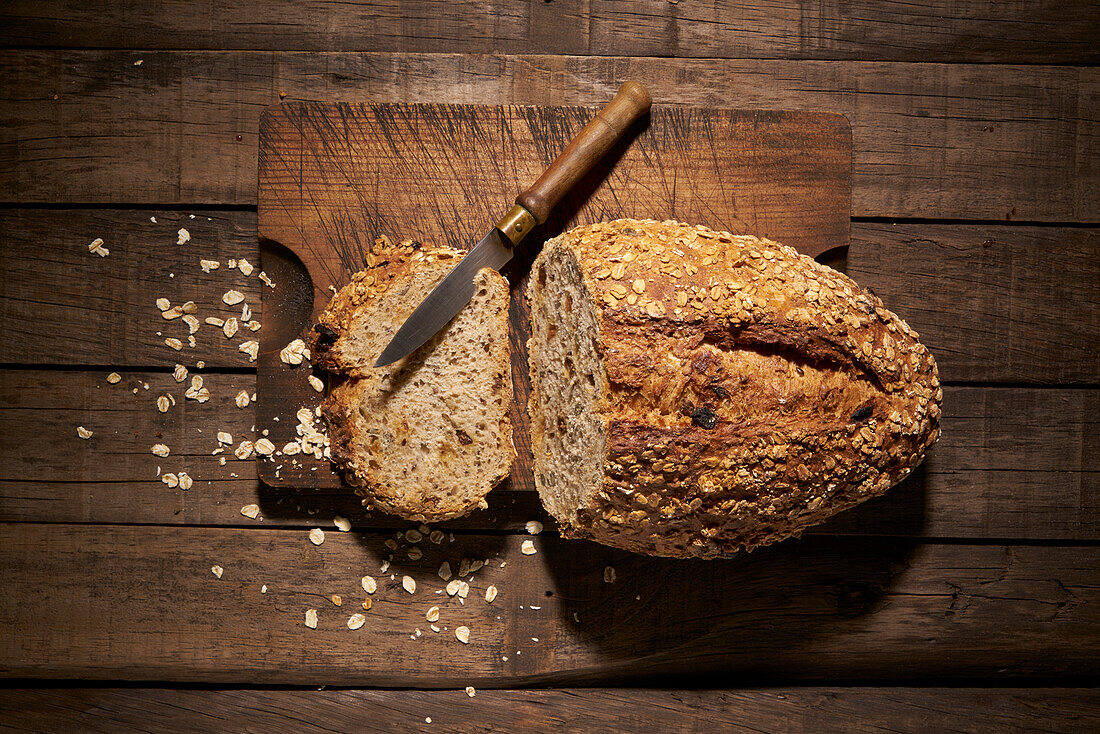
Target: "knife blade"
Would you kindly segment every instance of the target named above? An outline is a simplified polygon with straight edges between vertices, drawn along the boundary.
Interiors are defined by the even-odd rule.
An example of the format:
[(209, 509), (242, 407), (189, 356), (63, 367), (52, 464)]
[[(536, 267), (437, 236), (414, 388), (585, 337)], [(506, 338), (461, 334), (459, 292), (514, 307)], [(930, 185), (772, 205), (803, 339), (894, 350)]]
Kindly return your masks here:
[(397, 331), (373, 366), (384, 367), (410, 354), (429, 340), (469, 302), (474, 293), (474, 276), (484, 266), (499, 270), (512, 256), (512, 250), (534, 226), (545, 222), (551, 211), (562, 198), (651, 106), (651, 96), (645, 86), (636, 82), (627, 82), (621, 85), (615, 96), (572, 140), (566, 148), (531, 186), (518, 196), (513, 207), (418, 306)]
[(377, 360), (373, 367), (381, 367), (392, 363), (411, 353), (428, 341), (441, 329), (470, 301), (474, 294), (474, 277), (481, 268), (486, 267), (498, 270), (512, 258), (512, 244), (498, 227), (494, 227), (448, 274), (418, 306), (401, 326)]

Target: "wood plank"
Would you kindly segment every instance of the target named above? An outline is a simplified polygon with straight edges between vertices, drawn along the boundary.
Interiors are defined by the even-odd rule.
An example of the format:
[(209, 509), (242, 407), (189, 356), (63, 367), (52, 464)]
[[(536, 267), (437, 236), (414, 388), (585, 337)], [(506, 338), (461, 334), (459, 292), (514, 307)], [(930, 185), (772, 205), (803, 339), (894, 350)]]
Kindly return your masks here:
[(1100, 384), (1100, 229), (1019, 227), (1008, 230), (993, 226), (901, 225), (862, 223), (853, 226), (852, 244), (847, 256), (847, 271), (858, 283), (872, 290), (916, 329), (936, 357), (942, 379), (993, 382), (1073, 383)]
[[(754, 682), (782, 679), (844, 680), (988, 677), (1006, 679), (1097, 674), (1100, 657), (1100, 590), (1095, 583), (1100, 547), (932, 545), (862, 539), (806, 538), (730, 560), (703, 563), (654, 559), (544, 535), (536, 539), (537, 555), (520, 555), (520, 536), (464, 535), (439, 547), (427, 542), (422, 560), (408, 563), (400, 545), (389, 577), (383, 576), (365, 627), (353, 633), (344, 624), (364, 596), (358, 581), (390, 554), (381, 535), (330, 533), (321, 547), (310, 544), (303, 529), (243, 533), (236, 529), (10, 524), (0, 526), (0, 570), (7, 583), (0, 604), (0, 675), (14, 677), (394, 686), (445, 688), (625, 682), (657, 675), (751, 675)], [(490, 564), (475, 574), (467, 602), (434, 593), (445, 584), (434, 574), (443, 558), (455, 563), (462, 557), (489, 558)], [(440, 606), (439, 634), (430, 631), (424, 615), (430, 606)], [(316, 631), (302, 625), (308, 608), (320, 610)], [(454, 639), (458, 624), (471, 629), (469, 645)], [(491, 606), (481, 598), (489, 583), (500, 593)], [(403, 574), (418, 581), (414, 595), (402, 590)], [(605, 567), (616, 569), (616, 582), (604, 583)], [(327, 598), (335, 593), (348, 600), (338, 609)], [(212, 563), (225, 568), (221, 579), (210, 573)]]
[(1090, 222), (1100, 220), (1100, 149), (1095, 108), (1100, 73), (1093, 67), (1042, 67), (800, 61), (397, 54), (67, 51), (7, 51), (0, 53), (0, 73), (12, 91), (0, 114), (0, 202), (118, 202), (255, 203), (257, 123), (261, 109), (281, 99), (332, 101), (352, 100), (500, 104), (598, 104), (610, 98), (622, 78), (645, 79), (659, 104), (836, 111), (851, 119), (855, 152), (853, 214), (867, 216)]
[(1100, 696), (1095, 688), (935, 688), (810, 686), (798, 687), (720, 690), (601, 688), (523, 690), (479, 690), (473, 699), (461, 691), (393, 690), (210, 690), (127, 688), (24, 688), (0, 690), (0, 716), (10, 731), (77, 730), (90, 733), (142, 729), (290, 732), (302, 734), (349, 730), (387, 732), (423, 729), (454, 732), (583, 731), (594, 734), (645, 730), (690, 732), (719, 731), (896, 732), (905, 731), (968, 732), (1007, 731), (1085, 732), (1100, 727)]
[[(210, 452), (217, 448), (216, 432), (228, 431), (236, 441), (256, 439), (254, 406), (239, 410), (231, 400), (240, 389), (254, 390), (252, 375), (206, 374), (212, 399), (203, 405), (183, 398), (184, 387), (164, 373), (125, 372), (119, 385), (106, 384), (106, 372), (0, 370), (0, 516), (0, 520), (256, 526), (238, 513), (243, 504), (259, 504), (264, 524), (282, 527), (329, 525), (335, 513), (351, 518), (357, 527), (405, 527), (409, 524), (381, 513), (365, 514), (349, 490), (272, 489), (257, 482), (255, 462), (237, 460), (229, 452), (224, 467)], [(947, 388), (945, 392), (941, 439), (921, 468), (891, 493), (841, 515), (812, 533), (936, 538), (1004, 538), (1090, 540), (1100, 535), (1100, 390)], [(442, 527), (518, 531), (532, 518), (552, 526), (534, 493), (506, 484), (489, 495), (490, 510)], [(157, 480), (157, 466), (165, 472), (184, 470), (196, 481), (191, 490), (170, 489)], [(156, 396), (169, 392), (177, 398), (177, 405), (161, 415), (154, 406)], [(153, 442), (168, 444), (173, 453), (163, 460), (149, 453)], [(529, 454), (520, 452), (516, 472), (529, 475)], [(87, 442), (76, 437), (77, 424), (96, 432)], [(27, 415), (36, 416), (32, 440), (27, 433)]]
[[(8, 256), (0, 259), (0, 362), (15, 363), (164, 366), (182, 363), (191, 368), (201, 359), (211, 367), (249, 367), (248, 357), (237, 350), (241, 342), (259, 337), (246, 328), (230, 341), (219, 328), (202, 323), (206, 317), (240, 317), (243, 304), (229, 307), (221, 299), (230, 288), (242, 292), (256, 319), (262, 323), (260, 265), (255, 233), (255, 215), (248, 212), (210, 212), (142, 211), (85, 209), (77, 211), (10, 210), (0, 213), (0, 240)], [(179, 319), (165, 321), (155, 303), (162, 296), (178, 306), (189, 300), (199, 305), (200, 330), (195, 334), (196, 348), (188, 347), (188, 326)], [(257, 267), (251, 278), (228, 266), (228, 260), (245, 258)], [(111, 254), (102, 258), (90, 253), (87, 245), (100, 237)], [(208, 274), (200, 269), (200, 259), (218, 259), (222, 267)], [(177, 352), (164, 344), (167, 337), (182, 339), (183, 349)], [(177, 245), (181, 227), (192, 237), (184, 246)]]
[[(162, 295), (177, 303), (188, 300), (227, 315), (221, 296), (230, 286), (242, 291), (262, 322), (257, 274), (247, 279), (225, 267), (229, 258), (245, 258), (259, 265), (254, 212), (200, 212), (193, 221), (187, 213), (153, 210), (79, 209), (61, 211), (12, 209), (0, 212), (0, 240), (8, 256), (0, 260), (0, 362), (129, 367), (170, 366), (178, 359), (204, 359), (210, 368), (249, 366), (237, 347), (243, 336), (229, 342), (205, 324), (199, 331), (196, 349), (173, 353), (154, 332), (187, 333), (180, 323), (163, 324), (151, 302)], [(1100, 237), (1094, 229), (986, 225), (884, 224), (853, 222), (847, 271), (915, 327), (937, 357), (942, 380), (955, 381), (1100, 384), (1100, 365), (1094, 345), (1100, 340)], [(102, 236), (112, 254), (104, 260), (87, 254), (85, 244)], [(74, 304), (89, 304), (110, 318), (74, 318)], [(204, 275), (197, 264), (201, 257), (221, 260), (223, 269)], [(178, 227), (188, 226), (193, 238), (186, 248), (174, 246)]]
[(646, 0), (631, 2), (604, 0), (513, 3), (497, 1), (472, 7), (441, 0), (396, 0), (387, 4), (271, 1), (242, 4), (163, 0), (155, 5), (130, 0), (94, 7), (72, 0), (8, 2), (0, 16), (0, 45), (161, 49), (444, 52), (455, 53), (525, 53), (694, 57), (1093, 64), (1100, 58), (1094, 41), (1100, 19), (1096, 6), (1055, 1), (963, 4), (948, 0), (902, 1), (797, 2), (716, 0), (701, 4)]

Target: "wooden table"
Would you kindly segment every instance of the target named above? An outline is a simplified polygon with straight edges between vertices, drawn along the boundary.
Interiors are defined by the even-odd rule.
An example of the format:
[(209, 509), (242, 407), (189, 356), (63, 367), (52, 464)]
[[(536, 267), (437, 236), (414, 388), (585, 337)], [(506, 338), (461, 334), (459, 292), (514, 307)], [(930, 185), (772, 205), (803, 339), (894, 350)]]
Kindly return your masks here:
[[(96, 4), (43, 0), (0, 7), (0, 458), (0, 667), (10, 686), (0, 694), (0, 722), (17, 730), (88, 731), (144, 729), (308, 731), (776, 730), (1095, 731), (1100, 723), (1100, 429), (1100, 104), (1100, 7), (1096, 3), (812, 2), (494, 0), (479, 11), (441, 0), (379, 4), (138, 2)], [(260, 486), (253, 463), (214, 455), (217, 431), (250, 435), (254, 407), (236, 407), (234, 396), (256, 390), (253, 364), (210, 325), (177, 354), (162, 339), (187, 332), (159, 316), (154, 300), (196, 301), (203, 316), (218, 314), (222, 292), (234, 287), (258, 310), (261, 282), (227, 266), (230, 258), (260, 262), (255, 232), (257, 118), (280, 99), (596, 105), (627, 77), (646, 81), (658, 101), (730, 107), (837, 111), (851, 120), (854, 145), (852, 243), (842, 266), (912, 324), (937, 356), (944, 384), (943, 438), (920, 472), (899, 487), (797, 540), (724, 562), (663, 562), (542, 534), (531, 557), (518, 552), (527, 519), (546, 519), (530, 491), (491, 496), (491, 510), (446, 527), (449, 535), (414, 564), (402, 539), (389, 575), (379, 569), (402, 522), (361, 513), (353, 498), (337, 494), (288, 494)], [(488, 559), (464, 605), (435, 592), (434, 563), (463, 556)], [(172, 373), (177, 361), (204, 378), (210, 401), (186, 400)], [(358, 583), (364, 573), (379, 580), (363, 629), (343, 625), (367, 595)], [(194, 478), (189, 491), (158, 482), (158, 468)], [(445, 608), (438, 634), (424, 617), (431, 603)], [(400, 588), (405, 572), (421, 580), (415, 596)], [(459, 622), (473, 630), (468, 646), (453, 639)], [(303, 625), (307, 607), (321, 611), (316, 631)], [(352, 519), (351, 534), (332, 527), (336, 513)], [(313, 526), (328, 531), (323, 546), (306, 540)], [(158, 413), (155, 398), (170, 392), (177, 403)], [(492, 606), (480, 597), (490, 582), (501, 590)], [(88, 253), (93, 239), (102, 237), (108, 257)], [(199, 259), (219, 260), (222, 269), (203, 274)], [(168, 458), (149, 453), (160, 441), (172, 446)], [(253, 502), (262, 509), (256, 521), (240, 513)]]

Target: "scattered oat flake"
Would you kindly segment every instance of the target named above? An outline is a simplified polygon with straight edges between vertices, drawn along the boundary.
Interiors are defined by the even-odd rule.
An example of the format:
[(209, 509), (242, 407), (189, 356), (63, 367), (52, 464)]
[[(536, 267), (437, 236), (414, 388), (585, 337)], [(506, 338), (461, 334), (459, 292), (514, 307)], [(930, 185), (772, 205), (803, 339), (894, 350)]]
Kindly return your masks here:
[(177, 245), (182, 245), (190, 241), (191, 237), (190, 233), (186, 229), (182, 228), (178, 230), (178, 234)]
[(109, 253), (109, 249), (104, 246), (104, 242), (102, 238), (96, 238), (87, 246), (90, 253), (95, 254), (101, 257), (106, 257)]
[(304, 357), (308, 356), (308, 351), (303, 340), (299, 338), (292, 341), (280, 351), (280, 358), (284, 363), (295, 366), (300, 365)]
[(453, 597), (460, 591), (461, 580), (455, 579), (449, 582), (446, 587), (445, 590), (448, 595)]
[(411, 594), (414, 594), (416, 590), (416, 581), (411, 577), (407, 575), (402, 577), (402, 586), (404, 590)]
[(535, 520), (531, 520), (526, 523), (526, 530), (528, 534), (535, 535), (540, 534), (543, 530), (543, 524), (539, 521)]
[(260, 512), (260, 507), (256, 504), (248, 504), (241, 507), (240, 514), (251, 519), (256, 519)]
[(216, 438), (219, 443), (228, 445), (233, 443), (233, 439), (232, 434), (224, 431), (217, 431)]
[(239, 323), (235, 317), (231, 317), (225, 321), (222, 328), (224, 334), (227, 339), (233, 338), (239, 330)]
[(429, 539), (433, 544), (441, 544), (445, 536), (443, 532), (439, 530), (435, 530), (430, 532)]
[(603, 577), (604, 582), (610, 584), (614, 583), (616, 580), (616, 573), (615, 569), (611, 566), (606, 566), (604, 570)]
[(415, 529), (410, 529), (405, 532), (405, 537), (406, 541), (413, 544), (417, 543), (421, 541), (423, 536), (419, 530)]
[(222, 299), (227, 305), (234, 306), (244, 301), (245, 296), (239, 291), (231, 289), (223, 294)]
[(357, 630), (364, 626), (367, 617), (361, 613), (352, 614), (347, 621), (348, 628), (352, 630)]
[(263, 282), (268, 286), (273, 289), (275, 288), (275, 283), (267, 276), (265, 272), (261, 271), (258, 277)]
[(116, 372), (112, 372), (108, 374), (107, 379), (108, 383), (112, 384), (116, 384), (120, 382), (122, 378), (120, 374)]
[(414, 561), (418, 561), (423, 557), (423, 553), (421, 549), (417, 547), (413, 547), (408, 550), (407, 555), (410, 560)]
[(490, 585), (485, 592), (485, 599), (487, 603), (492, 603), (496, 599), (498, 592), (496, 585)]
[(159, 412), (166, 413), (169, 409), (171, 404), (169, 398), (164, 395), (157, 397), (156, 404)]
[(440, 565), (437, 573), (442, 580), (447, 581), (451, 579), (452, 573), (451, 568), (449, 562), (445, 561)]
[(521, 553), (525, 555), (531, 555), (537, 553), (534, 543), (530, 540), (524, 540), (521, 545)]
[(468, 627), (464, 626), (458, 626), (455, 631), (455, 636), (460, 642), (464, 644), (468, 644), (470, 637), (470, 631)]
[(163, 312), (171, 308), (171, 304), (169, 299), (161, 297), (156, 300), (155, 304), (159, 311)]
[(244, 303), (242, 307), (242, 312), (240, 320), (242, 324), (247, 324), (252, 317), (252, 313), (249, 304)]
[(237, 351), (247, 354), (250, 362), (255, 362), (258, 357), (259, 342), (252, 340), (248, 340), (241, 343)]
[(362, 577), (361, 584), (364, 590), (369, 594), (373, 594), (377, 589), (377, 581), (371, 576), (367, 575)]
[(255, 443), (255, 450), (257, 454), (264, 456), (269, 456), (273, 453), (275, 448), (273, 443), (268, 438), (262, 438)]
[(301, 445), (296, 442), (289, 442), (284, 445), (282, 451), (283, 455), (298, 455), (301, 451)]
[(246, 276), (251, 275), (254, 269), (253, 265), (246, 259), (242, 258), (238, 261), (237, 268)]
[(316, 629), (318, 621), (318, 614), (317, 610), (311, 608), (306, 611), (305, 616), (305, 626), (311, 629)]
[(179, 486), (180, 490), (189, 490), (193, 485), (193, 479), (185, 472), (179, 472), (178, 476)]
[(309, 375), (307, 379), (312, 389), (319, 393), (324, 392), (324, 382), (318, 377), (313, 375)]
[(351, 528), (351, 523), (349, 519), (342, 516), (335, 516), (333, 520), (334, 525), (342, 532), (349, 532)]
[(78, 426), (76, 430), (78, 436), (82, 439), (90, 439), (94, 435), (92, 431), (87, 429), (83, 426)]
[(325, 541), (325, 533), (319, 528), (314, 528), (309, 531), (308, 538), (315, 545), (319, 546)]
[(182, 317), (183, 322), (187, 324), (189, 330), (189, 334), (194, 334), (200, 329), (200, 323), (195, 316), (189, 314)]
[(476, 689), (472, 686), (466, 686), (465, 689), (466, 695), (471, 698), (475, 697), (476, 693)]
[(151, 446), (151, 453), (157, 456), (162, 457), (167, 457), (170, 453), (169, 447), (164, 444), (159, 443)]
[(431, 622), (435, 622), (439, 620), (440, 616), (440, 610), (438, 606), (433, 606), (427, 611), (426, 616), (427, 621)]
[(178, 383), (182, 383), (188, 377), (188, 371), (186, 367), (180, 364), (176, 364), (174, 369), (173, 376), (174, 380)]
[(241, 390), (235, 397), (235, 403), (238, 408), (244, 408), (248, 406), (250, 401), (247, 391)]
[(253, 332), (258, 331), (261, 327), (261, 323), (256, 320), (250, 320), (247, 324), (248, 329)]
[(216, 564), (211, 567), (211, 571), (216, 577), (220, 579), (222, 577), (224, 569), (219, 565)]
[(342, 596), (334, 594), (330, 596), (331, 602), (336, 606), (342, 606)]
[(178, 477), (173, 473), (166, 473), (161, 477), (161, 481), (166, 484), (170, 488), (174, 488), (178, 486)]
[(177, 351), (181, 350), (183, 345), (180, 339), (170, 337), (165, 339), (164, 343), (171, 348)]
[(261, 592), (262, 594), (266, 594), (268, 590), (268, 587), (265, 583), (261, 588)]
[(361, 604), (362, 608), (369, 611), (372, 606), (372, 601), (370, 598), (366, 598)]
[(219, 261), (215, 260), (200, 259), (200, 267), (204, 273), (208, 273), (219, 268), (221, 264)]
[(133, 62), (134, 67), (135, 66), (141, 66), (143, 63), (143, 59), (140, 59)]
[(207, 317), (203, 320), (208, 324), (220, 328), (224, 326), (226, 320), (216, 317)]

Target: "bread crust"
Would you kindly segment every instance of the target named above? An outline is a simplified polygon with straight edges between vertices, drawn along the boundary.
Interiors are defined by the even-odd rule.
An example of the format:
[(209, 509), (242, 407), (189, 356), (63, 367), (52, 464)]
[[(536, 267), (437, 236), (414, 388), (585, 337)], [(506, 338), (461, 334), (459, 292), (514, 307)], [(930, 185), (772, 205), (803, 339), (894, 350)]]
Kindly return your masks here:
[[(607, 436), (600, 484), (574, 518), (561, 518), (564, 533), (651, 555), (712, 558), (758, 547), (793, 535), (845, 509), (880, 494), (912, 472), (938, 437), (941, 394), (936, 363), (914, 330), (846, 276), (777, 243), (668, 221), (619, 220), (576, 228), (547, 243), (535, 269), (554, 248), (568, 248), (579, 262), (585, 287), (598, 311), (597, 347), (605, 372), (605, 385), (596, 408)], [(534, 416), (544, 399), (533, 374), (530, 410)]]
[[(508, 282), (497, 272), (484, 268), (476, 276), (478, 282), (504, 304), (490, 313), (489, 332), (500, 337), (501, 345), (486, 345), (485, 359), (494, 359), (503, 346), (499, 378), (493, 385), (494, 395), (500, 395), (504, 408), (496, 426), (501, 442), (508, 446), (508, 464), (487, 469), (485, 476), (471, 477), (467, 490), (461, 494), (433, 492), (433, 486), (412, 486), (412, 482), (393, 482), (380, 464), (395, 461), (382, 446), (368, 450), (372, 434), (362, 407), (417, 371), (423, 356), (419, 351), (387, 367), (374, 369), (373, 363), (385, 343), (375, 344), (366, 351), (360, 341), (365, 318), (374, 326), (381, 323), (378, 301), (393, 289), (401, 289), (397, 294), (429, 292), (466, 253), (448, 247), (426, 247), (409, 240), (395, 246), (384, 238), (377, 241), (367, 259), (367, 267), (354, 275), (348, 285), (337, 292), (310, 332), (309, 341), (313, 364), (330, 371), (329, 390), (320, 408), (327, 427), (332, 458), (343, 468), (346, 480), (364, 500), (366, 506), (419, 522), (435, 522), (465, 516), (475, 509), (487, 507), (484, 496), (509, 473), (512, 458), (511, 427), (507, 409), (512, 397), (508, 343)], [(392, 300), (384, 320), (399, 325), (419, 303), (419, 295), (401, 301), (408, 313), (394, 313)], [(403, 421), (402, 435), (413, 438), (422, 427)], [(458, 444), (472, 444), (469, 435), (459, 430)], [(385, 342), (396, 330), (396, 325), (380, 335)], [(479, 445), (471, 445), (470, 451), (479, 451)], [(433, 482), (443, 477), (428, 477)]]

